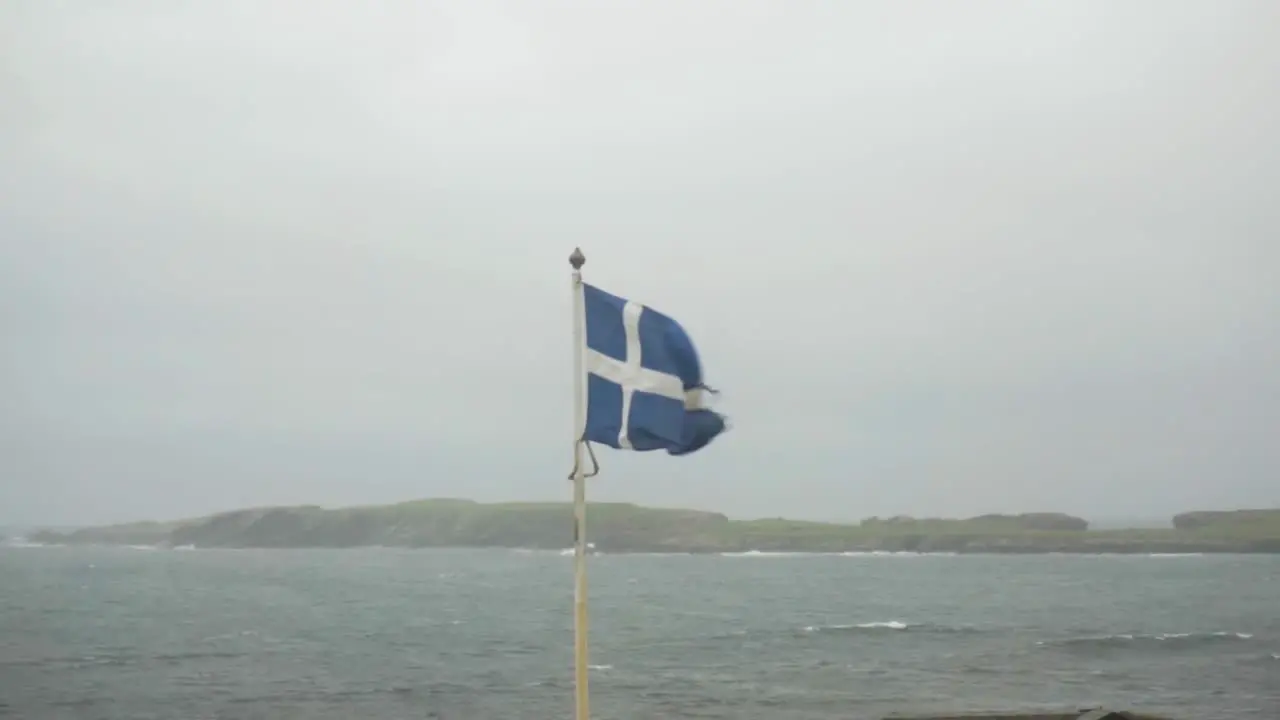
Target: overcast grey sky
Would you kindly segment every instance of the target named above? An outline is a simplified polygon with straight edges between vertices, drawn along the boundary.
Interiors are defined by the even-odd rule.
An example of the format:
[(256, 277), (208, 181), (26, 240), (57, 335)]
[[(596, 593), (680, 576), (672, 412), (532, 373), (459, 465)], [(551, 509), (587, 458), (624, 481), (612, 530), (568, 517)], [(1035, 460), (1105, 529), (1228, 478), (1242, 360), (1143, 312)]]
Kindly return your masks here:
[(466, 0), (414, 2), (197, 0), (84, 2), (9, 0), (0, 5), (0, 443), (0, 523), (77, 523), (185, 516), (248, 505), (373, 503), (443, 495), (485, 500), (567, 499), (572, 401), (567, 253), (581, 244), (589, 281), (672, 314), (690, 330), (734, 429), (696, 456), (627, 455), (604, 448), (592, 498), (723, 510), (733, 515), (854, 519), (873, 514), (963, 515), (991, 511), (1062, 510), (1095, 516), (1158, 515), (1190, 508), (1280, 505), (1280, 7), (1274, 2), (983, 2)]

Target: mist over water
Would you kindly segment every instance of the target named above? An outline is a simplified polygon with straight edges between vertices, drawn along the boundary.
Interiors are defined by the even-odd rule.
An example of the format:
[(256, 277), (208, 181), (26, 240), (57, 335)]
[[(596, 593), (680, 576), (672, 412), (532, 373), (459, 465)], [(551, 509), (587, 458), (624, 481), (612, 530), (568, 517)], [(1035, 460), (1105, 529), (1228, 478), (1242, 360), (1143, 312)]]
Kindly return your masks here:
[[(1172, 713), (1175, 718), (1274, 719), (1280, 710), (1280, 560), (1271, 556), (820, 556), (756, 554), (735, 556), (596, 556), (590, 560), (593, 716), (607, 718), (878, 718), (888, 712), (1051, 708), (1098, 704)], [(0, 657), (0, 710), (21, 718), (330, 718), (568, 718), (572, 712), (571, 566), (557, 553), (510, 551), (155, 551), (97, 548), (0, 548), (0, 623), (6, 630)]]
[(647, 0), (639, 3), (430, 0), (421, 3), (275, 2), (64, 3), (0, 1), (0, 398), (0, 523), (78, 525), (190, 517), (247, 506), (313, 504), (335, 507), (457, 495), (485, 502), (563, 501), (571, 413), (569, 251), (582, 246), (588, 282), (672, 315), (689, 331), (733, 429), (706, 451), (677, 462), (610, 452), (591, 499), (712, 510), (733, 516), (855, 521), (868, 516), (969, 516), (992, 512), (1060, 511), (1091, 518), (1280, 505), (1279, 390), (1280, 265), (1278, 28), (1274, 3), (1252, 0), (968, 4)]

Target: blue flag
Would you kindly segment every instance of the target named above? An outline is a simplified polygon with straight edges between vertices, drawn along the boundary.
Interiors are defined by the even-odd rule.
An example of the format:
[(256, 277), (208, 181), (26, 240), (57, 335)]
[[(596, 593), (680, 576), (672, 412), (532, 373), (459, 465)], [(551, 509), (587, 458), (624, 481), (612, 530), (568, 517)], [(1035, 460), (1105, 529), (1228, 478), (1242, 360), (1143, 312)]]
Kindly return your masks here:
[(617, 448), (640, 451), (664, 450), (673, 455), (684, 455), (700, 449), (726, 429), (723, 416), (703, 406), (707, 389), (703, 382), (699, 358), (688, 335), (674, 319), (633, 301), (626, 300), (584, 283), (586, 346), (584, 350), (584, 368), (587, 374), (587, 406), (585, 439)]

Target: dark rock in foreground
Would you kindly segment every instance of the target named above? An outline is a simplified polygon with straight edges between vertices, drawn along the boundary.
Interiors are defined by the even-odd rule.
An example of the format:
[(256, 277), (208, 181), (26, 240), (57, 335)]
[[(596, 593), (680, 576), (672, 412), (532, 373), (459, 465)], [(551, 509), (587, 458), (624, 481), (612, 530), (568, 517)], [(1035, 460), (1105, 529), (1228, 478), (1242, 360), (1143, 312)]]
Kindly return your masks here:
[(1124, 711), (1116, 711), (1098, 709), (1092, 710), (1061, 712), (1011, 713), (977, 713), (955, 714), (903, 715), (890, 715), (884, 720), (1174, 720), (1167, 717)]

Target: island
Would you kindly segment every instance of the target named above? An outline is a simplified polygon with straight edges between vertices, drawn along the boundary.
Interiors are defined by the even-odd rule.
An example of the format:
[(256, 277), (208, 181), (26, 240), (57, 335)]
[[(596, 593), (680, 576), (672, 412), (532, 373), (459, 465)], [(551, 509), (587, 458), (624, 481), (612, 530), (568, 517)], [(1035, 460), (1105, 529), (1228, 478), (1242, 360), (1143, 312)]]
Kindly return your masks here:
[[(1136, 554), (1213, 553), (1280, 553), (1280, 509), (1188, 512), (1174, 517), (1168, 528), (1091, 529), (1086, 520), (1059, 513), (989, 514), (965, 519), (874, 517), (850, 524), (782, 519), (733, 520), (722, 514), (697, 510), (654, 508), (625, 503), (589, 503), (588, 512), (589, 539), (598, 553), (878, 552), (943, 553), (1125, 553)], [(64, 531), (44, 530), (32, 534), (28, 540), (48, 545), (121, 545), (202, 548), (351, 548), (358, 547), (563, 549), (573, 543), (572, 507), (567, 503), (481, 503), (463, 499), (427, 499), (387, 505), (328, 509), (317, 506), (253, 508), (170, 522), (143, 522)]]

